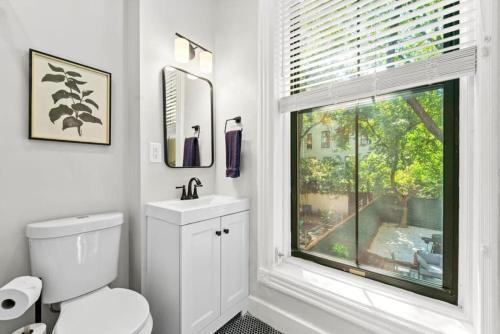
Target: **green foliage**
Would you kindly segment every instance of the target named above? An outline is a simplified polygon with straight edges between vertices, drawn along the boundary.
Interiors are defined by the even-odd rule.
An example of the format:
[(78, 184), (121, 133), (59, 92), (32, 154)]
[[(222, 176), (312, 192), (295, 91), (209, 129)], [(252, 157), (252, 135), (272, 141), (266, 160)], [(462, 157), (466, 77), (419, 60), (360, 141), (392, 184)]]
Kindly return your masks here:
[[(373, 104), (372, 107), (361, 108), (359, 119), (360, 132), (373, 141), (368, 154), (360, 158), (360, 187), (362, 191), (373, 192), (375, 196), (391, 192), (397, 195), (402, 201), (414, 196), (422, 198), (439, 198), (442, 194), (443, 156), (443, 147), (441, 142), (427, 129), (425, 124), (416, 114), (403, 95)], [(428, 115), (442, 132), (443, 128), (442, 111), (443, 96), (440, 88), (413, 95)]]
[[(51, 73), (45, 74), (41, 80), (42, 82), (63, 83), (66, 88), (58, 89), (52, 96), (55, 107), (49, 110), (49, 119), (53, 124), (62, 117), (66, 116), (62, 122), (62, 129), (63, 131), (69, 128), (76, 128), (80, 137), (83, 133), (81, 128), (84, 123), (94, 123), (102, 125), (102, 121), (98, 118), (92, 115), (92, 107), (99, 109), (98, 103), (89, 98), (83, 99), (89, 96), (94, 92), (91, 90), (82, 90), (81, 87), (88, 83), (74, 78), (81, 78), (82, 74), (72, 71), (65, 71), (64, 67), (59, 67), (48, 63), (49, 69), (57, 74)], [(71, 99), (70, 107), (64, 103), (57, 105), (61, 100)]]
[(371, 143), (365, 150), (360, 148), (359, 163), (359, 191), (373, 194), (375, 197), (386, 194), (394, 194), (405, 204), (410, 197), (429, 198), (438, 198), (442, 197), (443, 163), (443, 144), (435, 132), (443, 132), (443, 90), (439, 88), (421, 92), (390, 97), (377, 102), (344, 109), (334, 109), (330, 107), (316, 109), (312, 112), (299, 115), (299, 132), (302, 140), (317, 126), (330, 127), (332, 134), (333, 149), (329, 157), (320, 160), (313, 158), (301, 158), (299, 165), (300, 181), (300, 193), (305, 194), (310, 193), (345, 194), (354, 191), (355, 173), (354, 154), (356, 123), (356, 113), (358, 117), (358, 135), (369, 139)]
[(336, 257), (344, 258), (348, 258), (349, 256), (347, 248), (344, 244), (336, 243), (333, 245), (332, 245), (330, 250), (332, 255)]

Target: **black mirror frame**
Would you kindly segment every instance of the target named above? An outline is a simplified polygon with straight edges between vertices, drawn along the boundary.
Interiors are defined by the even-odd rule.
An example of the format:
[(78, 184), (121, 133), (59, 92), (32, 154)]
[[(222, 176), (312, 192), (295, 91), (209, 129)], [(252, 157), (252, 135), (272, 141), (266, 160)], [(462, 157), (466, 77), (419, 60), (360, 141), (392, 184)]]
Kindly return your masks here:
[[(174, 168), (211, 168), (214, 163), (215, 150), (214, 137), (214, 114), (213, 91), (213, 86), (211, 82), (207, 79), (191, 73), (183, 69), (168, 65), (162, 69), (162, 74), (163, 106), (162, 110), (163, 118), (163, 135), (164, 157), (164, 161), (167, 167)], [(210, 100), (211, 120), (210, 124), (211, 128), (211, 161), (209, 165), (193, 167), (176, 166), (172, 166), (168, 164), (168, 152), (167, 137), (166, 114), (166, 80), (165, 69), (169, 67), (182, 72), (193, 76), (208, 83), (210, 88)]]

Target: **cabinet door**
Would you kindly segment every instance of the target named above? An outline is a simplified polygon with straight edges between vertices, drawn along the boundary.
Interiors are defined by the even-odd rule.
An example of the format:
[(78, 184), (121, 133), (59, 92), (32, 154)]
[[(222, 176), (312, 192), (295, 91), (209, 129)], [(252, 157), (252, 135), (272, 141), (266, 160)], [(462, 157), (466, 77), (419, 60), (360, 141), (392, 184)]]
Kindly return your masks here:
[(182, 294), (181, 303), (182, 333), (187, 334), (196, 333), (220, 316), (220, 247), (221, 243), (220, 218), (217, 218), (192, 224), (182, 227), (181, 252), (181, 268), (182, 266), (181, 287)]
[(221, 312), (223, 313), (230, 308), (248, 296), (249, 256), (249, 211), (239, 213), (221, 217), (222, 238), (221, 247)]

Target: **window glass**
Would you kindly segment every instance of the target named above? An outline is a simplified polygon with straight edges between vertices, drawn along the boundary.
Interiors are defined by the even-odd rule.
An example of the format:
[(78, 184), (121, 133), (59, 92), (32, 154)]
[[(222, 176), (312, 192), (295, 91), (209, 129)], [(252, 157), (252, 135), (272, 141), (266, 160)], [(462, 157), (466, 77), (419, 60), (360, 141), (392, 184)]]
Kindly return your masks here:
[(442, 284), (443, 268), (442, 235), (443, 230), (443, 87), (419, 92), (408, 92), (388, 97), (359, 109), (358, 130), (361, 138), (367, 138), (372, 144), (359, 147), (359, 204), (358, 208), (359, 250), (359, 262), (361, 266), (368, 266), (386, 273), (425, 283)]
[[(457, 96), (451, 89), (448, 98), (444, 84), (379, 97), (375, 100), (362, 101), (346, 106), (329, 106), (296, 113), (297, 149), (294, 156), (299, 160), (292, 182), (296, 182), (296, 200), (291, 202), (297, 204), (296, 237), (294, 255), (306, 254), (309, 259), (317, 258), (320, 263), (347, 270), (352, 267), (374, 274), (378, 280), (383, 280), (384, 276), (422, 286), (440, 289), (451, 289), (456, 282), (456, 267), (452, 264), (457, 255), (453, 244), (457, 229), (455, 190), (458, 186), (458, 177), (453, 172), (458, 154), (454, 147), (456, 113), (453, 109)], [(301, 143), (306, 142), (313, 137), (321, 137), (322, 148), (327, 137), (331, 150), (318, 150), (313, 159)], [(445, 151), (445, 140), (451, 148)], [(446, 156), (450, 163), (445, 167)], [(445, 118), (445, 110), (450, 114)]]
[(330, 138), (330, 132), (323, 129), (332, 126), (333, 132), (330, 150), (320, 150), (315, 158), (308, 157), (308, 152), (300, 152), (299, 177), (298, 183), (299, 191), (299, 243), (301, 249), (339, 260), (356, 263), (355, 226), (351, 223), (355, 218), (355, 169), (354, 160), (348, 158), (355, 155), (355, 112), (354, 108), (338, 109), (326, 107), (317, 109), (308, 113), (301, 113), (298, 117), (298, 132), (301, 140), (305, 140), (316, 133), (322, 137), (322, 148), (326, 132)]

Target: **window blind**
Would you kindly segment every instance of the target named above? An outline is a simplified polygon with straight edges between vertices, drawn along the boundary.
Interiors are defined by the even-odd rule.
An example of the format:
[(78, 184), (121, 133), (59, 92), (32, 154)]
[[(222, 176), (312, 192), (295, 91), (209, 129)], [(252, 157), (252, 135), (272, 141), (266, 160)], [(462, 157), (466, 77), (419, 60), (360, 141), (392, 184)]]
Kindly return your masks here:
[(474, 27), (474, 0), (281, 0), (281, 89), (280, 110), (285, 112), (301, 110), (298, 108), (319, 106), (323, 103), (330, 104), (416, 86), (459, 77), (475, 70), (476, 58)]
[(165, 78), (165, 91), (166, 121), (166, 125), (169, 126), (176, 125), (177, 105), (178, 78), (178, 75), (176, 71), (174, 72), (167, 72)]

